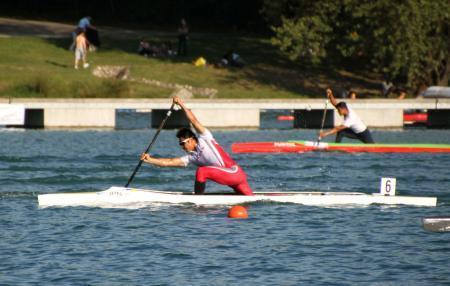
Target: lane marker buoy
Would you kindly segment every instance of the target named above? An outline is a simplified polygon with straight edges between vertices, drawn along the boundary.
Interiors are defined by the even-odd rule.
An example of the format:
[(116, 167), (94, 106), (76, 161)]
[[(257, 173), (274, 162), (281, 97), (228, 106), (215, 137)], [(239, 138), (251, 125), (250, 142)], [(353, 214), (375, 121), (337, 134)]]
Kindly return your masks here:
[(228, 217), (231, 218), (248, 218), (248, 215), (247, 210), (245, 207), (238, 205), (236, 206), (231, 207), (228, 213)]

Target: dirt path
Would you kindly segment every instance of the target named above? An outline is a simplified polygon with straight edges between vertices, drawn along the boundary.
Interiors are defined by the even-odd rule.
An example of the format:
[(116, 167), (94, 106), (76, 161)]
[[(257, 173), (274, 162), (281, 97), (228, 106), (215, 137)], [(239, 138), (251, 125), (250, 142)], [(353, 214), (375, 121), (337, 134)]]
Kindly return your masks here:
[[(70, 37), (72, 31), (75, 29), (76, 23), (72, 25), (70, 24), (54, 22), (16, 19), (0, 17), (0, 37), (27, 36), (32, 36), (48, 38), (65, 38)], [(175, 33), (170, 33), (140, 30), (131, 30), (109, 27), (99, 26), (101, 27), (97, 27), (102, 36), (106, 36), (112, 38), (134, 38), (138, 39), (146, 36), (155, 35), (162, 35), (175, 36)]]
[(69, 37), (71, 32), (74, 28), (74, 25), (71, 25), (60, 23), (42, 21), (26, 20), (22, 20), (7, 18), (0, 18), (0, 34), (2, 37), (15, 36), (28, 36), (49, 37), (58, 38), (65, 37)]

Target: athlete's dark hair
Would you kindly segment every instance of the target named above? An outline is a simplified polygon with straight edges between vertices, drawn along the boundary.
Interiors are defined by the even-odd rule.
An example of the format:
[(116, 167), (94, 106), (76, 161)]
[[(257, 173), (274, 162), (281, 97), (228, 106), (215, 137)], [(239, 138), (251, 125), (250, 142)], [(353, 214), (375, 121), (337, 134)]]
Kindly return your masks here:
[(189, 128), (182, 128), (177, 132), (176, 137), (180, 139), (181, 138), (186, 138), (184, 139), (190, 138), (194, 138), (198, 142), (196, 134)]
[(343, 108), (348, 110), (347, 106), (345, 102), (340, 102), (336, 104), (336, 108)]

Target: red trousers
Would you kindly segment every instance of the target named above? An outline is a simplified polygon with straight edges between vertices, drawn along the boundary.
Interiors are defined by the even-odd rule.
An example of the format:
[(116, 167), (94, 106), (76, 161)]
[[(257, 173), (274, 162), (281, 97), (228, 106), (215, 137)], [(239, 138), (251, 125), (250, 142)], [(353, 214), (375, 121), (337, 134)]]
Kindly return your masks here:
[(200, 193), (204, 190), (197, 190), (197, 187), (200, 186), (204, 187), (207, 180), (210, 180), (222, 185), (226, 185), (234, 189), (235, 192), (242, 195), (254, 195), (247, 181), (247, 177), (245, 173), (237, 164), (229, 168), (210, 166), (205, 166), (197, 168), (196, 177), (196, 192)]

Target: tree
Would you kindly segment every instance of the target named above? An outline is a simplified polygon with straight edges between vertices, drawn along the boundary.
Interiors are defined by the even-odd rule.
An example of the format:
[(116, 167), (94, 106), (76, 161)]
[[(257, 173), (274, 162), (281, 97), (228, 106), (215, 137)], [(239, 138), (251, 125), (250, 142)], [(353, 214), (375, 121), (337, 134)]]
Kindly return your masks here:
[(330, 58), (341, 60), (356, 59), (376, 71), (382, 73), (386, 80), (412, 88), (417, 88), (422, 85), (448, 85), (448, 75), (450, 71), (450, 0), (409, 0), (401, 1), (379, 0), (374, 1), (366, 0), (343, 0), (339, 1), (315, 0), (296, 1), (292, 0), (270, 1), (266, 0), (261, 11), (265, 17), (272, 25), (272, 30), (276, 33), (271, 42), (279, 47), (282, 52), (292, 60), (302, 59), (314, 63), (319, 63)]

